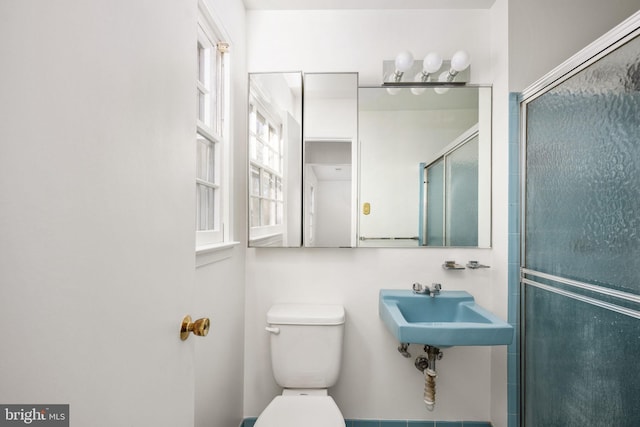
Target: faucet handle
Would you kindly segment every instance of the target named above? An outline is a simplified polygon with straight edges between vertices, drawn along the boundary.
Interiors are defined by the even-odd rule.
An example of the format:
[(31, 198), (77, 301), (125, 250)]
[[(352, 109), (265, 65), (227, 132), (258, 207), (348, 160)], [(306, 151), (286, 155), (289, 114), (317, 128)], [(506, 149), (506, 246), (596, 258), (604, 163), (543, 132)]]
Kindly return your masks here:
[(433, 283), (432, 286), (435, 291), (439, 291), (443, 288), (442, 287), (440, 283)]
[(422, 293), (424, 290), (423, 286), (420, 283), (416, 282), (414, 284), (413, 282), (412, 288), (414, 293)]
[(478, 261), (472, 260), (468, 262), (466, 266), (471, 269), (490, 268), (490, 266), (481, 264)]

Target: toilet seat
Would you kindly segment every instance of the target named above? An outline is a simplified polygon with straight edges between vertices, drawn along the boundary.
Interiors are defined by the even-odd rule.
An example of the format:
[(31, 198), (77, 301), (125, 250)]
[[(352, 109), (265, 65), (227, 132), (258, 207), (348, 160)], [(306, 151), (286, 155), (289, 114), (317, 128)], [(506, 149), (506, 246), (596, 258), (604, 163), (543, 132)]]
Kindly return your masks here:
[(344, 419), (338, 407), (333, 399), (329, 396), (299, 395), (283, 395), (275, 397), (258, 418), (254, 427), (345, 427)]

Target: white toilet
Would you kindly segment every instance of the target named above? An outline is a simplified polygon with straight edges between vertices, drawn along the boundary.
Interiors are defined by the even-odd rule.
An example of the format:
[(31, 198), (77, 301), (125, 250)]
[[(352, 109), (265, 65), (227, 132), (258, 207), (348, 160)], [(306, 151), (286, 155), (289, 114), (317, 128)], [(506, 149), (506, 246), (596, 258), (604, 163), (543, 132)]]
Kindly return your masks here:
[(336, 383), (340, 371), (343, 341), (345, 316), (344, 307), (337, 305), (320, 305), (278, 304), (271, 307), (267, 314), (267, 331), (271, 333), (270, 341), (272, 368), (276, 382), (284, 388), (282, 395), (275, 397), (256, 420), (255, 427), (345, 427), (345, 421), (335, 402), (328, 394), (328, 388)]

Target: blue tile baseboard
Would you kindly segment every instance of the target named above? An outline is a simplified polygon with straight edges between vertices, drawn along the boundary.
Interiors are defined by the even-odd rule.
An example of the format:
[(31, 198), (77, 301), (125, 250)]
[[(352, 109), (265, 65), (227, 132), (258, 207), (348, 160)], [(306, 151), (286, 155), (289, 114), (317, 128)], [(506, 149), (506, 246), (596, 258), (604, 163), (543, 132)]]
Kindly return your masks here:
[[(406, 420), (382, 420), (360, 419), (346, 419), (345, 421), (346, 427), (492, 427), (491, 422), (469, 421), (428, 421)], [(257, 419), (255, 418), (247, 418), (243, 420), (241, 427), (253, 427)]]

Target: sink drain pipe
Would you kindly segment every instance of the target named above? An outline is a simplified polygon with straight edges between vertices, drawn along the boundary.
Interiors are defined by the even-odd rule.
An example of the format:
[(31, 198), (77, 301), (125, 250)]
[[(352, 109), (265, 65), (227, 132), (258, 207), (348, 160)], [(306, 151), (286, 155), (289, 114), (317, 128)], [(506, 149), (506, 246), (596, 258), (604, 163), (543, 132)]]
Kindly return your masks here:
[(428, 356), (418, 356), (415, 361), (415, 365), (417, 369), (424, 373), (425, 384), (424, 385), (424, 403), (429, 411), (433, 411), (435, 407), (436, 391), (436, 379), (437, 375), (436, 370), (436, 360), (441, 360), (443, 355), (439, 348), (426, 345), (424, 349)]

